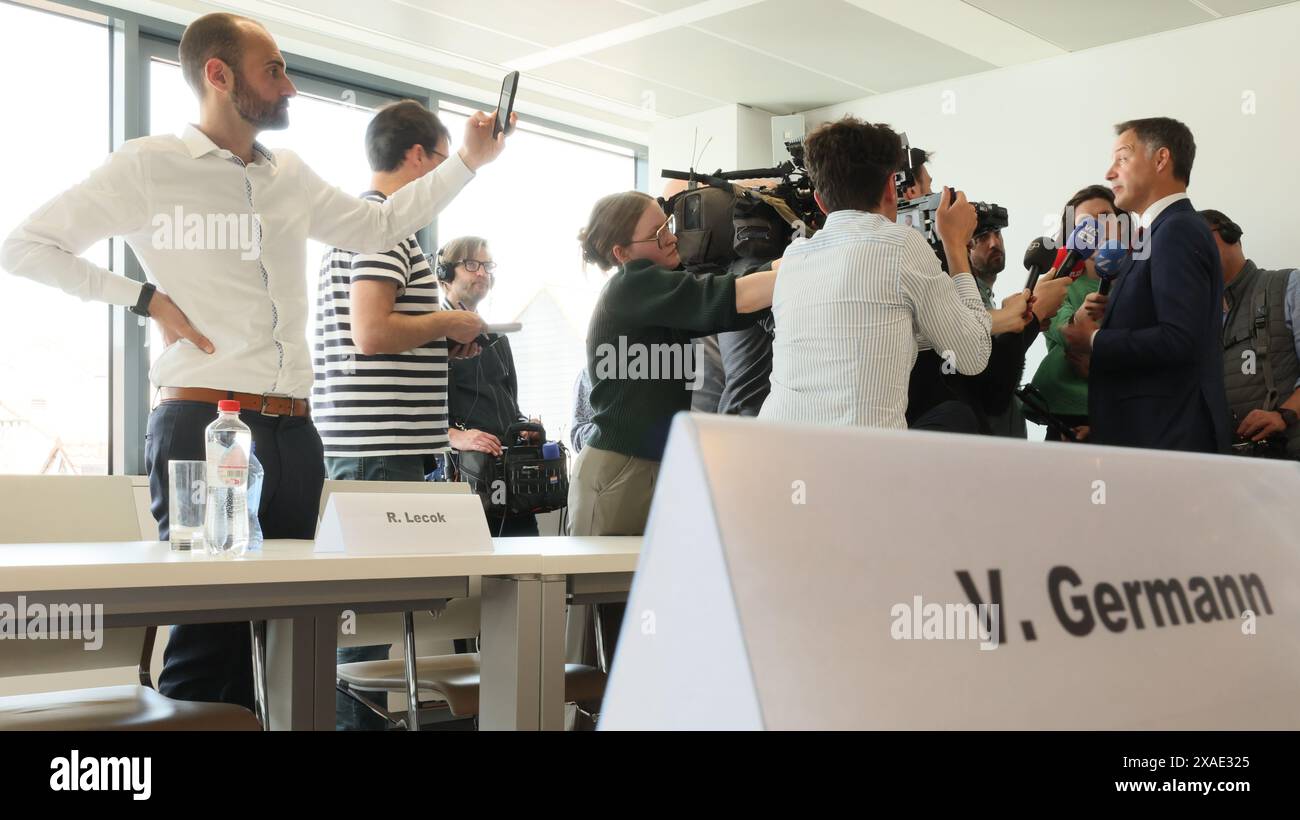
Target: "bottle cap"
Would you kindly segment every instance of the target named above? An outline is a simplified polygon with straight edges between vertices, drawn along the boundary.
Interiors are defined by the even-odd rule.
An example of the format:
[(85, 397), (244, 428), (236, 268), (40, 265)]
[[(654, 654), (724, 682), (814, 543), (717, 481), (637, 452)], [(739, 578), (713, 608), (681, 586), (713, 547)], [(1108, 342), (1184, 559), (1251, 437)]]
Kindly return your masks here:
[(219, 412), (231, 412), (238, 413), (241, 409), (241, 405), (239, 401), (235, 400), (222, 400), (218, 402), (218, 408)]

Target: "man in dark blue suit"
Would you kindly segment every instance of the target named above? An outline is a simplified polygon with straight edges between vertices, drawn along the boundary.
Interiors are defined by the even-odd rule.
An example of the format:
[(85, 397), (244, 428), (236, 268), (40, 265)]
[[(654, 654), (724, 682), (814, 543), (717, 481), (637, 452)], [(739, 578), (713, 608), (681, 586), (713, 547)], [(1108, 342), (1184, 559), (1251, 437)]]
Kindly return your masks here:
[(1090, 441), (1105, 444), (1215, 453), (1227, 451), (1230, 443), (1229, 415), (1224, 388), (1221, 342), (1223, 284), (1219, 255), (1208, 228), (1186, 195), (1196, 148), (1191, 132), (1183, 123), (1167, 118), (1149, 118), (1117, 124), (1113, 162), (1107, 174), (1120, 209), (1141, 214), (1138, 239), (1109, 296), (1093, 293), (1063, 332), (1070, 347), (1084, 354), (1091, 350), (1089, 387)]

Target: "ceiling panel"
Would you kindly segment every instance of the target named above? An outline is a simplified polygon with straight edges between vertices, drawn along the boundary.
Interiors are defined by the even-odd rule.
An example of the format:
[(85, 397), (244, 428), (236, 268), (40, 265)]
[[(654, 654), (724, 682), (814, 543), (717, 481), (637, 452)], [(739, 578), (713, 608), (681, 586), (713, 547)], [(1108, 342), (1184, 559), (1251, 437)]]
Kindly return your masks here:
[(1038, 0), (964, 0), (970, 4), (1068, 50), (1075, 51), (1213, 20), (1213, 16), (1186, 0), (1087, 0), (1083, 2), (1042, 2)]
[(482, 62), (501, 64), (537, 50), (535, 45), (475, 27), (436, 16), (410, 6), (388, 1), (360, 4), (350, 0), (294, 0), (291, 6), (314, 18), (366, 29)]
[(371, 0), (362, 6), (403, 4), (422, 7), (437, 13), (427, 15), (436, 20), (441, 15), (495, 30), (544, 45), (549, 48), (645, 20), (656, 15), (613, 0), (505, 0), (383, 0), (377, 3)]
[(617, 67), (635, 75), (658, 78), (667, 84), (686, 89), (696, 88), (707, 89), (708, 96), (728, 102), (736, 102), (778, 113), (793, 112), (862, 96), (864, 92), (858, 87), (797, 68), (756, 51), (727, 43), (700, 31), (685, 28), (653, 35), (632, 43), (588, 55), (593, 62)]
[(698, 28), (741, 42), (860, 87), (857, 95), (909, 87), (991, 69), (993, 65), (839, 0), (769, 0), (763, 4), (701, 22)]

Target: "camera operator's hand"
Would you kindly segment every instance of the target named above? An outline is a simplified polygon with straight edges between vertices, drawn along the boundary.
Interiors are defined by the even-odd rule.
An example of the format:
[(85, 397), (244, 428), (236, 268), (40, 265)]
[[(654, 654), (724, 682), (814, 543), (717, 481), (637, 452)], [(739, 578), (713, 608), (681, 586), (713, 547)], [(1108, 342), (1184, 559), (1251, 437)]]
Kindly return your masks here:
[(1037, 320), (1041, 324), (1049, 322), (1054, 318), (1066, 298), (1068, 289), (1074, 281), (1068, 276), (1056, 278), (1053, 270), (1047, 275), (1041, 277), (1036, 284), (1034, 291), (1034, 302), (1033, 311)]
[(1242, 438), (1248, 438), (1256, 442), (1262, 441), (1272, 435), (1285, 432), (1287, 428), (1286, 423), (1281, 414), (1275, 411), (1267, 411), (1260, 409), (1254, 409), (1242, 421), (1236, 431), (1236, 435)]
[[(504, 133), (493, 137), (495, 115), (477, 111), (467, 119), (464, 142), (458, 153), (464, 163), (472, 172), (498, 157), (504, 148), (506, 137)], [(517, 115), (512, 113), (510, 119), (511, 127), (517, 122)]]
[(969, 203), (964, 193), (945, 186), (936, 213), (936, 230), (945, 246), (945, 250), (958, 246), (965, 247), (970, 243), (978, 223), (978, 218), (974, 206)]
[(1034, 317), (1033, 308), (1033, 300), (1027, 288), (1019, 293), (1005, 299), (1001, 308), (990, 310), (990, 316), (992, 320), (991, 335), (995, 336), (1005, 333), (1017, 333), (1023, 330)]
[(950, 276), (970, 272), (969, 245), (978, 223), (978, 219), (974, 206), (970, 205), (964, 194), (945, 186), (936, 213), (935, 228), (942, 242)]
[(477, 429), (467, 430), (462, 430), (458, 428), (452, 428), (448, 431), (450, 445), (459, 451), (474, 451), (481, 452), (500, 457), (503, 451), (500, 441), (496, 436)]

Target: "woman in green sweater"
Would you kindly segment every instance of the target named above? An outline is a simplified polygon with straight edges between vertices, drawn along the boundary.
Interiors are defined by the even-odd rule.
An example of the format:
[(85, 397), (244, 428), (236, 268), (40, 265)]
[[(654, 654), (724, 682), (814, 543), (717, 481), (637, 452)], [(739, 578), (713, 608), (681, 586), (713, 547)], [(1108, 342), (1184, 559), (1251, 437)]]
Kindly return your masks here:
[[(1070, 285), (1065, 299), (1045, 334), (1048, 350), (1031, 383), (1044, 398), (1051, 412), (1072, 428), (1088, 425), (1088, 358), (1068, 353), (1061, 328), (1073, 321), (1075, 313), (1089, 294), (1099, 290), (1100, 280), (1096, 273), (1093, 260), (1085, 262), (1085, 271)], [(1081, 190), (1068, 201), (1062, 214), (1061, 237), (1068, 237), (1074, 226), (1087, 217), (1096, 219), (1119, 215), (1111, 188), (1093, 184)]]
[(681, 269), (673, 223), (653, 197), (633, 190), (603, 198), (594, 206), (587, 227), (579, 234), (584, 261), (605, 270), (617, 268), (606, 283), (592, 313), (587, 340), (587, 364), (592, 386), (590, 396), (595, 431), (577, 458), (569, 490), (570, 532), (575, 535), (633, 535), (642, 534), (673, 414), (690, 408), (692, 388), (698, 387), (702, 366), (693, 338), (746, 327), (757, 321), (757, 312), (771, 306), (776, 270), (743, 276), (693, 274)]

